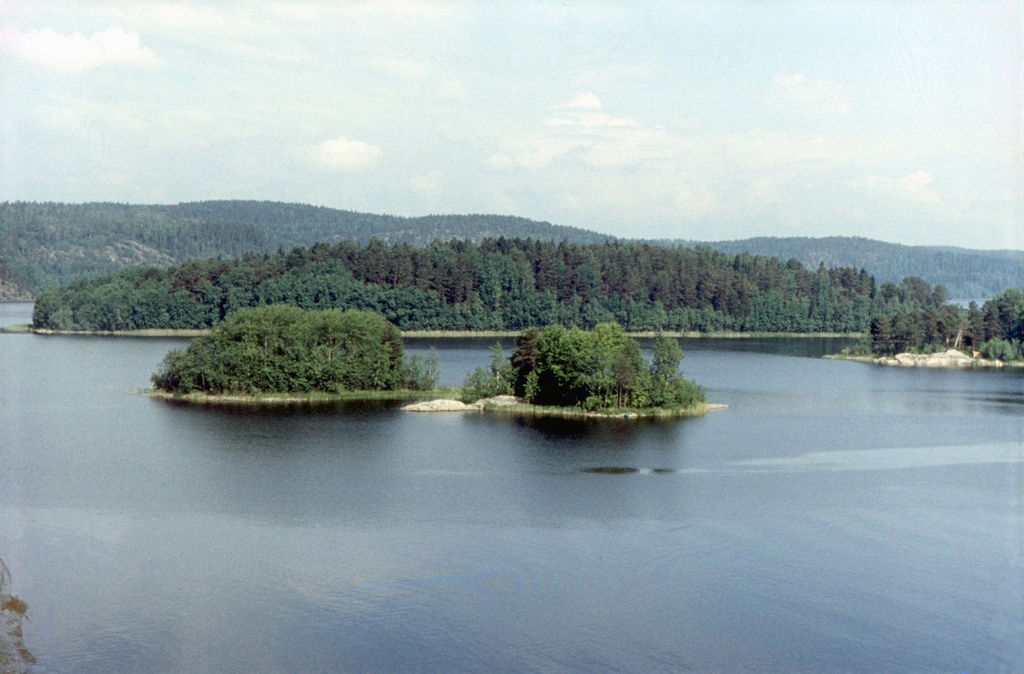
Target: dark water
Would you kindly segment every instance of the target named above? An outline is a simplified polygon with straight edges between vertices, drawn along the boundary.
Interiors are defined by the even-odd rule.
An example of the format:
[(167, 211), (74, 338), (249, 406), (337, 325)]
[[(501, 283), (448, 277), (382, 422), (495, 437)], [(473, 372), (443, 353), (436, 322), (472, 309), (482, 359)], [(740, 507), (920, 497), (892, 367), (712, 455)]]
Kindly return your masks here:
[[(684, 341), (684, 371), (730, 408), (696, 419), (654, 422), (578, 422), (476, 415), (403, 413), (392, 404), (347, 404), (274, 410), (177, 406), (135, 395), (175, 340), (0, 335), (0, 556), (11, 570), (14, 592), (29, 605), (24, 639), (42, 671), (94, 672), (237, 671), (824, 671), (1017, 672), (1024, 666), (1024, 383), (1021, 371), (961, 372), (885, 368), (805, 357), (829, 348), (823, 341)], [(489, 342), (408, 342), (410, 352), (436, 347), (448, 382), (487, 362)], [(29, 305), (0, 305), (0, 324), (26, 322)]]

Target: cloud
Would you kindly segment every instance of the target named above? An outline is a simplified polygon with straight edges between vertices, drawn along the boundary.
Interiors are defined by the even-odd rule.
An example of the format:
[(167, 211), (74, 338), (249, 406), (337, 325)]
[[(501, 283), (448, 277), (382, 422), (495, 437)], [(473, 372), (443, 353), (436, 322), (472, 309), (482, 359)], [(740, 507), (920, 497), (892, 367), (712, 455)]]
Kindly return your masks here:
[(345, 171), (359, 171), (368, 169), (375, 165), (384, 154), (380, 147), (357, 140), (351, 140), (343, 136), (337, 138), (323, 141), (314, 150), (313, 157), (317, 164), (326, 169)]
[(557, 162), (583, 164), (592, 167), (612, 167), (634, 165), (648, 159), (664, 158), (666, 135), (661, 127), (647, 127), (632, 117), (614, 115), (600, 110), (601, 103), (597, 96), (590, 92), (577, 95), (568, 105), (549, 106), (549, 110), (558, 111), (555, 115), (543, 120), (541, 128), (506, 141), (502, 151), (491, 156), (488, 163), (492, 168), (505, 169), (514, 164), (532, 170), (544, 168)]
[(640, 125), (636, 120), (626, 117), (614, 117), (606, 113), (598, 112), (581, 111), (572, 113), (571, 115), (544, 120), (547, 126), (558, 126), (579, 127), (589, 129), (593, 129), (609, 127), (636, 127)]
[(409, 181), (412, 188), (418, 195), (429, 197), (438, 197), (442, 192), (442, 186), (441, 173), (436, 168), (424, 174), (411, 176)]
[(570, 101), (565, 107), (570, 109), (585, 110), (596, 110), (601, 109), (602, 103), (598, 97), (591, 92), (585, 92), (579, 94)]
[(834, 81), (826, 79), (811, 80), (803, 73), (795, 73), (789, 75), (777, 74), (772, 81), (772, 96), (776, 102), (787, 108), (811, 115), (847, 115), (851, 109), (849, 98), (844, 87)]
[(279, 16), (322, 22), (325, 17), (339, 17), (350, 19), (382, 18), (390, 22), (403, 21), (413, 22), (424, 19), (449, 18), (460, 11), (459, 5), (447, 2), (438, 2), (423, 0), (362, 0), (353, 2), (299, 2), (287, 1), (266, 3), (266, 7)]
[(148, 65), (156, 62), (157, 58), (153, 50), (142, 46), (138, 33), (128, 33), (119, 27), (112, 27), (87, 37), (79, 33), (64, 35), (47, 28), (33, 31), (23, 32), (11, 25), (5, 25), (0, 34), (0, 50), (42, 65), (64, 71), (78, 71), (110, 64)]
[(940, 205), (941, 201), (940, 197), (930, 186), (934, 181), (934, 176), (926, 170), (920, 169), (897, 179), (881, 175), (869, 174), (859, 181), (860, 185), (869, 190), (926, 204)]

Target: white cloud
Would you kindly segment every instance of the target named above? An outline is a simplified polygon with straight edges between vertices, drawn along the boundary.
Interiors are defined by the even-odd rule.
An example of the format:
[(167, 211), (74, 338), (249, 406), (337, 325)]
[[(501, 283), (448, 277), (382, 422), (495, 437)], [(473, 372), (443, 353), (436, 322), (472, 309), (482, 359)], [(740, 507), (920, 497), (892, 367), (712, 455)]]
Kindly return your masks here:
[(431, 197), (436, 197), (440, 195), (443, 188), (440, 170), (434, 169), (423, 174), (410, 176), (410, 184), (414, 191), (422, 196)]
[(636, 120), (626, 117), (615, 117), (605, 113), (584, 111), (582, 112), (575, 112), (569, 116), (565, 117), (550, 118), (544, 121), (547, 126), (560, 126), (581, 127), (591, 129), (610, 127), (636, 127), (640, 125)]
[(121, 27), (113, 27), (86, 37), (80, 33), (65, 35), (48, 28), (33, 31), (23, 32), (11, 25), (5, 25), (0, 34), (0, 49), (18, 57), (64, 71), (77, 71), (114, 63), (143, 65), (155, 63), (157, 59), (154, 51), (141, 45), (139, 34), (126, 32)]
[(360, 171), (373, 167), (383, 155), (381, 148), (371, 144), (356, 140), (351, 140), (343, 136), (337, 138), (323, 141), (314, 149), (313, 158), (321, 167), (332, 170), (349, 171)]
[(424, 0), (367, 0), (360, 2), (277, 2), (268, 4), (268, 8), (279, 15), (321, 21), (327, 16), (339, 16), (351, 19), (382, 18), (390, 22), (401, 21), (415, 21), (423, 19), (448, 18), (460, 10), (459, 5), (446, 2), (436, 2)]
[(508, 139), (502, 151), (492, 156), (489, 161), (492, 168), (506, 168), (513, 162), (522, 167), (534, 170), (548, 167), (558, 161), (587, 165), (592, 168), (602, 167), (606, 168), (633, 165), (647, 160), (664, 158), (668, 136), (661, 127), (647, 127), (632, 117), (614, 115), (600, 110), (601, 103), (592, 93), (578, 95), (569, 105), (550, 106), (559, 113), (542, 121), (542, 127), (516, 138)]
[(870, 174), (859, 181), (860, 186), (869, 190), (889, 195), (906, 200), (907, 199), (925, 204), (938, 205), (942, 202), (940, 197), (930, 186), (934, 181), (934, 176), (926, 170), (920, 169), (897, 179), (882, 175)]
[(571, 109), (584, 110), (596, 110), (601, 109), (602, 103), (598, 97), (592, 92), (585, 92), (577, 95), (564, 107)]
[(831, 80), (825, 79), (812, 80), (803, 73), (795, 73), (789, 75), (777, 74), (772, 81), (772, 95), (777, 102), (785, 107), (810, 115), (845, 115), (850, 112), (851, 106), (847, 92), (843, 86)]
[[(534, 138), (526, 141), (514, 152), (514, 159), (516, 163), (525, 168), (532, 169), (539, 169), (547, 166), (555, 159), (567, 154), (575, 148), (586, 147), (590, 143), (568, 139), (558, 139)], [(491, 165), (497, 168), (500, 164), (499, 154), (491, 158)]]
[(123, 2), (103, 3), (93, 8), (99, 14), (133, 26), (144, 26), (148, 33), (157, 32), (173, 35), (176, 39), (191, 43), (216, 35), (221, 42), (229, 35), (269, 35), (275, 32), (274, 22), (259, 19), (261, 12), (253, 12), (252, 8), (241, 4), (225, 3), (204, 4), (199, 2), (170, 2), (127, 3)]

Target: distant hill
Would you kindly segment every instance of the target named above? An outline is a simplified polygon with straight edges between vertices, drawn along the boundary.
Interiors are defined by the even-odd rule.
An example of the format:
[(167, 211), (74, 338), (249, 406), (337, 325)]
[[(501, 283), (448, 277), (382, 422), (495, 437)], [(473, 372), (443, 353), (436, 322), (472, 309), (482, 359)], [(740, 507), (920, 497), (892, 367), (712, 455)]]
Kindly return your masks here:
[(594, 232), (516, 217), (495, 215), (431, 215), (411, 218), (354, 212), (307, 205), (261, 201), (208, 201), (170, 205), (133, 205), (110, 203), (79, 204), (12, 202), (0, 203), (0, 282), (7, 299), (29, 296), (50, 285), (63, 284), (82, 276), (110, 273), (132, 265), (165, 266), (191, 258), (214, 257), (236, 257), (249, 252), (273, 252), (325, 242), (352, 240), (365, 244), (375, 237), (389, 244), (423, 246), (434, 240), (466, 239), (475, 242), (498, 236), (596, 243), (615, 238)]
[(918, 276), (933, 285), (943, 284), (952, 298), (973, 299), (987, 299), (1010, 287), (1024, 287), (1024, 252), (1008, 250), (976, 250), (952, 247), (911, 246), (890, 243), (859, 237), (826, 237), (820, 238), (798, 237), (758, 237), (744, 240), (709, 242), (710, 246), (723, 252), (771, 256), (783, 259), (794, 258), (812, 270), (823, 264), (827, 267), (861, 267), (874, 276), (879, 283), (887, 280), (897, 282), (908, 276)]
[[(232, 200), (183, 203), (175, 205), (81, 204), (11, 202), (0, 203), (0, 299), (30, 298), (41, 289), (83, 276), (109, 273), (133, 265), (167, 266), (190, 258), (237, 257), (249, 252), (271, 252), (325, 242), (352, 240), (365, 244), (374, 237), (389, 244), (423, 246), (434, 240), (462, 239), (477, 243), (488, 237), (528, 238), (586, 244), (617, 240), (614, 236), (517, 217), (496, 215), (434, 215), (410, 217), (355, 212), (308, 205), (263, 201)], [(831, 237), (827, 238), (759, 238), (706, 244), (724, 252), (773, 256), (785, 260), (795, 258), (809, 268), (847, 266), (862, 268), (880, 280), (898, 281), (908, 275), (919, 276), (931, 284), (944, 284), (952, 298), (988, 298), (1011, 286), (1024, 286), (1024, 253), (1017, 251), (981, 251), (951, 248), (903, 246), (861, 238)], [(694, 247), (701, 242), (659, 241), (660, 245)]]
[(479, 214), (459, 215), (432, 215), (412, 217), (364, 213), (298, 204), (250, 201), (205, 201), (163, 207), (167, 213), (190, 219), (244, 225), (252, 224), (269, 240), (282, 247), (307, 246), (317, 242), (333, 243), (344, 239), (366, 244), (374, 237), (388, 244), (404, 243), (415, 246), (424, 246), (435, 240), (462, 239), (478, 243), (484, 239), (501, 237), (564, 240), (576, 243), (599, 243), (616, 238), (596, 232), (513, 216)]

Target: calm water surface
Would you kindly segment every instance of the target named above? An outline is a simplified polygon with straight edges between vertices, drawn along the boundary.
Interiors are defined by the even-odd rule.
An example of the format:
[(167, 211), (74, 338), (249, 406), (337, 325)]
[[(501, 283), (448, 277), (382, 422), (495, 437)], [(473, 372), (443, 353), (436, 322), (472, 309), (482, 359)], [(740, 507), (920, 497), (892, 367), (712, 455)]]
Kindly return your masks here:
[[(0, 335), (0, 556), (10, 567), (15, 593), (29, 604), (25, 639), (40, 672), (331, 671), (867, 671), (974, 672), (1019, 671), (1024, 664), (1024, 379), (1019, 371), (963, 372), (886, 368), (812, 358), (836, 346), (819, 340), (685, 340), (684, 372), (730, 408), (696, 419), (655, 422), (575, 422), (482, 415), (415, 415), (383, 403), (273, 409), (183, 407), (134, 394), (177, 340)], [(436, 348), (448, 384), (488, 361), (489, 341), (407, 341), (411, 353)], [(29, 321), (30, 304), (0, 305), (0, 325)]]

